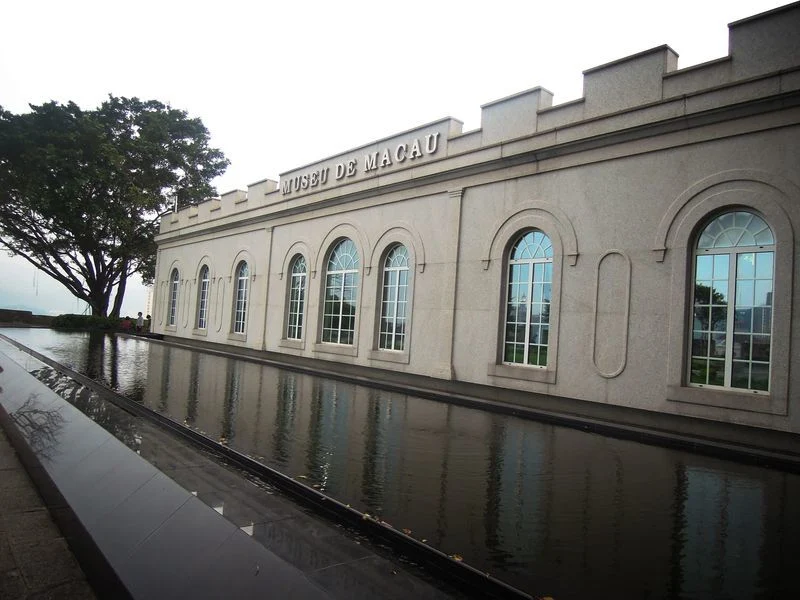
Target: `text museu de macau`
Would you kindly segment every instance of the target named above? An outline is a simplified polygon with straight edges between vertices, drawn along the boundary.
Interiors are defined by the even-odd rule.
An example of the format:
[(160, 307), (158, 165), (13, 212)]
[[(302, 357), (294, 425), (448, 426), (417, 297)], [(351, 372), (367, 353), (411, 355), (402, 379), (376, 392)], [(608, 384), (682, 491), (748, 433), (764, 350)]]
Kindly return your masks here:
[(281, 182), (281, 190), (283, 195), (306, 191), (326, 185), (330, 182), (343, 182), (360, 174), (369, 174), (411, 161), (419, 159), (425, 156), (435, 154), (439, 145), (440, 132), (436, 132), (363, 154), (362, 158), (354, 157), (306, 172), (289, 177)]

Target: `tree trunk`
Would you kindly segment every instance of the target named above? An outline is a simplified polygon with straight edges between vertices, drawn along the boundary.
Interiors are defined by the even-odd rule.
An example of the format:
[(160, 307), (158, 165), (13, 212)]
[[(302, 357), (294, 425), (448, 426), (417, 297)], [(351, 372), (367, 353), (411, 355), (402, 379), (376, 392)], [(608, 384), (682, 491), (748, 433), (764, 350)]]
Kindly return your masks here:
[(97, 292), (91, 289), (89, 296), (88, 303), (91, 308), (92, 316), (100, 316), (105, 317), (107, 314), (109, 299), (108, 295), (101, 292)]
[(119, 318), (122, 305), (125, 293), (127, 281), (127, 276), (123, 274), (120, 279), (117, 289), (116, 294), (110, 316)]

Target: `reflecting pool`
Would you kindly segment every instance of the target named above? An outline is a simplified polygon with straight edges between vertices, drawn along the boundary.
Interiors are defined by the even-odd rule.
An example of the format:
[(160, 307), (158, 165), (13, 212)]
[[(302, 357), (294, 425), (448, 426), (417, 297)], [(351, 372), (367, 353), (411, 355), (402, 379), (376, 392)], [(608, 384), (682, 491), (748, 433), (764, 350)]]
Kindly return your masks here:
[(800, 476), (638, 443), (318, 377), (135, 338), (21, 329), (2, 329), (6, 335), (100, 381), (147, 406), (387, 522), (450, 554), (460, 554), (468, 563), (534, 595), (564, 598), (741, 598), (800, 597), (797, 575), (800, 557)]

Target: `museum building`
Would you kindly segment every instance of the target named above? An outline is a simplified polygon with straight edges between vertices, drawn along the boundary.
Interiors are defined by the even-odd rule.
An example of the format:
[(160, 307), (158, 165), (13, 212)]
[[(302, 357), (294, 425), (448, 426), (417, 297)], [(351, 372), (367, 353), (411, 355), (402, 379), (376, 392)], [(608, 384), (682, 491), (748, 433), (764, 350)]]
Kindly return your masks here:
[(679, 70), (677, 52), (664, 45), (584, 71), (583, 98), (554, 106), (550, 91), (537, 87), (481, 106), (481, 128), (463, 133), (460, 121), (449, 117), (282, 174), (163, 217), (159, 236), (152, 329), (173, 341), (240, 352), (305, 367), (380, 380), (422, 392), (454, 394), (544, 410), (598, 416), (598, 406), (618, 411), (615, 419), (655, 423), (650, 416), (678, 415), (800, 434), (800, 367), (792, 352), (800, 343), (800, 275), (797, 262), (800, 212), (800, 2), (729, 24), (729, 56)]

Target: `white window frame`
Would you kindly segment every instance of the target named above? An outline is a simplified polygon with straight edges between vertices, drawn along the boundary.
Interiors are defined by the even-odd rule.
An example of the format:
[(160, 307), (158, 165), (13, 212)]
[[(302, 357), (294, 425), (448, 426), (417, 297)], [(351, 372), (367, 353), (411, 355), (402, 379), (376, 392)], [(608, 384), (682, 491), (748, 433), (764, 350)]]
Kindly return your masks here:
[(198, 293), (198, 307), (196, 328), (200, 330), (206, 330), (208, 326), (208, 304), (210, 288), (210, 271), (208, 265), (203, 265), (200, 270), (199, 276)]
[(298, 254), (292, 259), (290, 271), (287, 315), (286, 334), (286, 339), (293, 340), (303, 340), (305, 322), (304, 321), (306, 304), (308, 273), (307, 262), (305, 258), (302, 254)]
[[(775, 281), (775, 250), (774, 235), (768, 223), (754, 211), (742, 209), (723, 211), (707, 220), (697, 238), (694, 248), (692, 264), (692, 283), (689, 302), (693, 308), (688, 325), (687, 384), (691, 387), (709, 388), (768, 395), (773, 361), (773, 304), (772, 299)], [(694, 310), (706, 310), (704, 305), (696, 305), (696, 291), (699, 257), (712, 256), (712, 269), (716, 269), (717, 256), (727, 256), (727, 266), (724, 280), (717, 271), (712, 272), (708, 310), (712, 316), (715, 310), (713, 305), (714, 281), (725, 281), (725, 291), (726, 304), (717, 306), (717, 310), (725, 309), (725, 331), (713, 330), (713, 324), (709, 322), (708, 330), (698, 330)], [(750, 282), (756, 287), (758, 282), (769, 282), (769, 303), (763, 306), (769, 317), (769, 331), (754, 332), (754, 311), (758, 306), (739, 301), (744, 294), (738, 283)], [(707, 335), (705, 359), (708, 366), (712, 361), (724, 365), (723, 385), (709, 383), (709, 366), (706, 367), (706, 382), (695, 381), (694, 365), (705, 358), (694, 353), (697, 334)], [(752, 359), (752, 354), (748, 360), (734, 359), (737, 340), (749, 335), (751, 344), (747, 345), (748, 353), (752, 352), (752, 336), (769, 336), (769, 361), (757, 361)], [(767, 366), (766, 389), (752, 388), (752, 368), (754, 364)], [(734, 364), (748, 364), (748, 387), (733, 385)], [(753, 277), (739, 277), (740, 257), (750, 254), (754, 256)], [(749, 332), (736, 330), (736, 314), (744, 308), (752, 310), (748, 317), (751, 321)], [(718, 232), (714, 241), (706, 232), (730, 214), (735, 224)], [(759, 228), (764, 243), (753, 242), (746, 245), (742, 243), (752, 223)], [(770, 278), (759, 278), (757, 268), (760, 261), (765, 259), (770, 256)], [(713, 356), (710, 343), (715, 339), (724, 339), (723, 358)], [(728, 236), (725, 242), (718, 241), (723, 235)]]
[[(549, 316), (551, 312), (553, 288), (553, 242), (546, 233), (536, 228), (532, 228), (520, 233), (514, 240), (505, 263), (506, 270), (503, 339), (501, 353), (503, 364), (511, 366), (542, 369), (547, 369), (549, 355), (541, 365), (538, 360), (534, 363), (529, 363), (532, 331), (535, 325), (540, 336), (542, 331), (547, 331), (547, 342), (541, 344), (541, 337), (537, 337), (537, 360), (541, 355), (542, 348), (545, 348), (545, 353), (549, 352), (550, 326)], [(523, 354), (521, 361), (508, 360), (507, 349), (509, 345), (509, 327), (514, 327), (518, 321), (509, 321), (509, 315), (512, 304), (511, 290), (514, 285), (524, 285), (524, 303), (514, 303), (523, 305), (525, 314), (524, 336), (522, 344)], [(528, 235), (532, 235), (535, 241), (537, 234), (547, 243), (536, 242), (537, 250), (533, 256), (515, 259), (512, 254)], [(548, 322), (531, 323), (531, 310), (534, 305), (547, 306)], [(515, 266), (527, 267), (528, 275), (525, 280), (518, 283), (513, 277)], [(542, 300), (536, 302), (534, 296), (540, 289), (542, 293)], [(534, 278), (538, 270), (543, 273), (543, 278), (538, 281)], [(545, 288), (549, 290), (546, 303), (543, 301)], [(543, 255), (537, 256), (540, 248)], [(515, 338), (512, 344), (519, 345)]]
[(249, 266), (247, 261), (243, 260), (238, 263), (235, 271), (236, 279), (234, 288), (233, 307), (233, 323), (232, 332), (235, 334), (245, 335), (246, 331), (247, 305), (249, 286)]
[(169, 309), (167, 325), (171, 327), (175, 327), (177, 322), (178, 294), (179, 289), (180, 277), (178, 269), (174, 268), (171, 273), (169, 291), (170, 289), (170, 294)]
[[(322, 343), (349, 346), (355, 346), (359, 307), (358, 302), (360, 257), (355, 243), (350, 238), (344, 238), (336, 242), (331, 251), (326, 266), (325, 285), (322, 308), (322, 318), (320, 334)], [(352, 302), (354, 309), (353, 315), (344, 315), (345, 294), (352, 290)], [(352, 329), (344, 329), (341, 324), (345, 318), (352, 318)], [(326, 327), (326, 318), (337, 321), (336, 327)], [(338, 293), (338, 301), (328, 300), (330, 291)], [(326, 312), (330, 301), (334, 304), (334, 312)], [(342, 250), (347, 250), (346, 255)], [(349, 340), (347, 334), (351, 334)]]
[[(398, 243), (392, 245), (383, 263), (381, 294), (381, 309), (379, 321), (378, 346), (380, 350), (399, 352), (407, 351), (408, 325), (410, 321), (410, 305), (408, 297), (408, 292), (410, 285), (409, 250), (402, 244)], [(402, 333), (397, 333), (398, 323), (402, 323)], [(402, 255), (396, 254), (402, 250)], [(384, 330), (384, 324), (389, 327)]]

